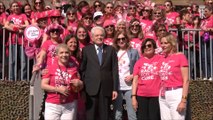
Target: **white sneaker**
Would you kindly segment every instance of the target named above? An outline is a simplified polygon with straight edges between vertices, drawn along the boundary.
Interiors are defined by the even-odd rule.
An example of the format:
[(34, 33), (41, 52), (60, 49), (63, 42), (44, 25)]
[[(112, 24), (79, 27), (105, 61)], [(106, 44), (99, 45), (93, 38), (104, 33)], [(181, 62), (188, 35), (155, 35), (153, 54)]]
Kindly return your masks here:
[(203, 80), (209, 80), (207, 78), (203, 78)]
[(212, 81), (212, 77), (211, 77), (207, 80)]

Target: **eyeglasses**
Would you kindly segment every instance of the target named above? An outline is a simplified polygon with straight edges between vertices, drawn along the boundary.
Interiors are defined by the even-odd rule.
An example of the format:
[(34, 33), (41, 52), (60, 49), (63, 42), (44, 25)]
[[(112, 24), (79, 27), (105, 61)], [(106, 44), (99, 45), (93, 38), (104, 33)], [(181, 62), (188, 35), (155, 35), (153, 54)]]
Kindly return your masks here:
[(102, 6), (99, 4), (94, 6), (95, 8), (100, 7)]
[(146, 9), (144, 10), (142, 11), (144, 12), (149, 12), (151, 10)]
[(41, 4), (43, 2), (35, 2), (35, 5)]
[(56, 7), (56, 9), (62, 9), (62, 7)]
[(117, 38), (118, 41), (122, 40), (123, 41), (127, 39), (124, 37), (120, 38)]
[(152, 46), (152, 44), (149, 44), (145, 45), (145, 48), (151, 48)]
[(115, 26), (113, 25), (107, 25), (109, 26), (105, 26), (105, 28), (113, 28)]
[(49, 31), (52, 33), (59, 33), (59, 29), (53, 29)]
[(160, 13), (162, 12), (156, 12), (153, 14), (158, 15), (162, 14)]

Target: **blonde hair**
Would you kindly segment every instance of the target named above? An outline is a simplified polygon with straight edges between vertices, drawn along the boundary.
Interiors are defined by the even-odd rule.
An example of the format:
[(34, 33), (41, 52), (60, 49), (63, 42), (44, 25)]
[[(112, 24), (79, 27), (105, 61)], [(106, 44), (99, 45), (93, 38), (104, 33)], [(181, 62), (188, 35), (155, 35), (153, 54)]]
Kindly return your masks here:
[(174, 49), (172, 49), (174, 53), (177, 53), (177, 48), (178, 42), (177, 44), (177, 39), (173, 34), (169, 33), (167, 33), (163, 38), (162, 36), (161, 41), (164, 37), (167, 41), (167, 42), (171, 44), (173, 48)]

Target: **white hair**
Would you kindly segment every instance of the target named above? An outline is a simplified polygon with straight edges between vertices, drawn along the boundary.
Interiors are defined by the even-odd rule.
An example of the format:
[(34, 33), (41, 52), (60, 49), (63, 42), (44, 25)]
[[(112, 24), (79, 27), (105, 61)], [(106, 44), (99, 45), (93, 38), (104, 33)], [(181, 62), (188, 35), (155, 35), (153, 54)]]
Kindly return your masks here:
[(99, 26), (96, 26), (91, 29), (91, 34), (93, 38), (94, 35), (96, 30), (101, 30), (103, 33), (105, 37), (105, 31), (103, 27)]

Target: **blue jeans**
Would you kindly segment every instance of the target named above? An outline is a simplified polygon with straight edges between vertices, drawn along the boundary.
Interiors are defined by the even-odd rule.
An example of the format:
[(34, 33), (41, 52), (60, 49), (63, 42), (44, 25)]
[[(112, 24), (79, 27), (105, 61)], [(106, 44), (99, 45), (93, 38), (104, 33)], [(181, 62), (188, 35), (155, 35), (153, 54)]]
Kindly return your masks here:
[(132, 106), (131, 97), (131, 96), (132, 91), (130, 90), (126, 90), (128, 91), (118, 91), (118, 95), (115, 101), (114, 102), (114, 110), (113, 108), (114, 116), (115, 120), (122, 120), (123, 106), (123, 99), (124, 99), (126, 103), (126, 107), (128, 118), (128, 120), (136, 120), (136, 113)]
[[(16, 45), (11, 45), (11, 52), (9, 47), (9, 52), (10, 50), (9, 55), (9, 80), (16, 80), (17, 76), (19, 76), (19, 78), (17, 79), (22, 80), (27, 80), (27, 58), (24, 51), (24, 47), (22, 51), (22, 47), (21, 45), (17, 45), (17, 56), (16, 53)], [(17, 68), (17, 70), (14, 69)], [(16, 63), (17, 61), (17, 65)]]

